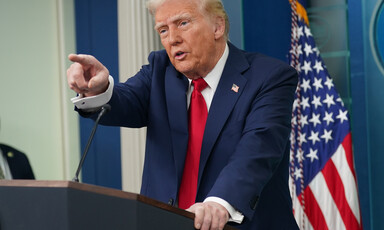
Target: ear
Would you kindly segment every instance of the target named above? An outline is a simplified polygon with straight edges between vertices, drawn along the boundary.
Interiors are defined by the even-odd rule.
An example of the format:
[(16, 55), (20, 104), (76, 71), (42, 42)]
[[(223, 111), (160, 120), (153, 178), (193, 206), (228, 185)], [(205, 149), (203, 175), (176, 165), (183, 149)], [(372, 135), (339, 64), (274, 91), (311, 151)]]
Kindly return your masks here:
[(220, 38), (224, 37), (225, 31), (225, 19), (222, 17), (217, 16), (215, 19), (215, 33), (214, 35), (216, 40), (220, 39)]

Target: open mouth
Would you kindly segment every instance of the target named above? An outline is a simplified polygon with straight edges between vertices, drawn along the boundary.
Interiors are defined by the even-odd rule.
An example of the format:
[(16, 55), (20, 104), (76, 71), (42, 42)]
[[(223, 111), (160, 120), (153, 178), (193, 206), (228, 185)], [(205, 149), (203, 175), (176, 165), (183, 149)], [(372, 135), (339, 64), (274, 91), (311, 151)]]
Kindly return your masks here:
[(179, 60), (185, 57), (186, 53), (181, 51), (179, 52), (177, 52), (175, 56), (175, 58)]

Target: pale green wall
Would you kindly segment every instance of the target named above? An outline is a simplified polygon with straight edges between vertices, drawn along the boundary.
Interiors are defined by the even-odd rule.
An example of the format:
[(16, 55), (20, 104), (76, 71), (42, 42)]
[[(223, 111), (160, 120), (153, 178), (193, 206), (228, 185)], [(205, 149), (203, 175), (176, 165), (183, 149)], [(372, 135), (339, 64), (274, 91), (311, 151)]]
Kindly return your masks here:
[(0, 0), (0, 118), (1, 122), (0, 131), (0, 142), (14, 146), (28, 155), (37, 179), (42, 180), (53, 180), (70, 179), (73, 175), (77, 165), (79, 153), (78, 122), (69, 99), (73, 95), (66, 86), (65, 75), (65, 70), (69, 64), (65, 59), (67, 55), (75, 50), (74, 39), (74, 8), (72, 0)]

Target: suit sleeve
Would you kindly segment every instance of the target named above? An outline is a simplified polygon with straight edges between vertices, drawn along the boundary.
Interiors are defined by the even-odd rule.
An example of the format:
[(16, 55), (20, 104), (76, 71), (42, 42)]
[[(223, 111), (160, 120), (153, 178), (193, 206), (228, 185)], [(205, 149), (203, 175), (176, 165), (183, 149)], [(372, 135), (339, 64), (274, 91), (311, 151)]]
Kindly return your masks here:
[[(101, 119), (100, 124), (111, 126), (118, 126), (136, 128), (143, 127), (147, 125), (151, 82), (153, 67), (157, 62), (156, 53), (153, 52), (148, 56), (149, 64), (143, 66), (138, 73), (131, 77), (126, 82), (120, 83), (115, 83), (114, 86), (112, 96), (108, 104), (111, 104), (111, 111)], [(93, 115), (92, 119), (96, 119), (96, 115)]]

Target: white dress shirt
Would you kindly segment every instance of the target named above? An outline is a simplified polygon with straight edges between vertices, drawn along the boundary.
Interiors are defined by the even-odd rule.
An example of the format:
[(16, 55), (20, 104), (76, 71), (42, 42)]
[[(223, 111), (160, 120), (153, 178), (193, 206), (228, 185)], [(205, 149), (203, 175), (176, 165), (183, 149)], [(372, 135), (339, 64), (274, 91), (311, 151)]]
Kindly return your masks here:
[(5, 179), (4, 177), (4, 179), (10, 180), (12, 179), (12, 175), (6, 158), (3, 153), (1, 149), (0, 150), (0, 167), (3, 171)]

